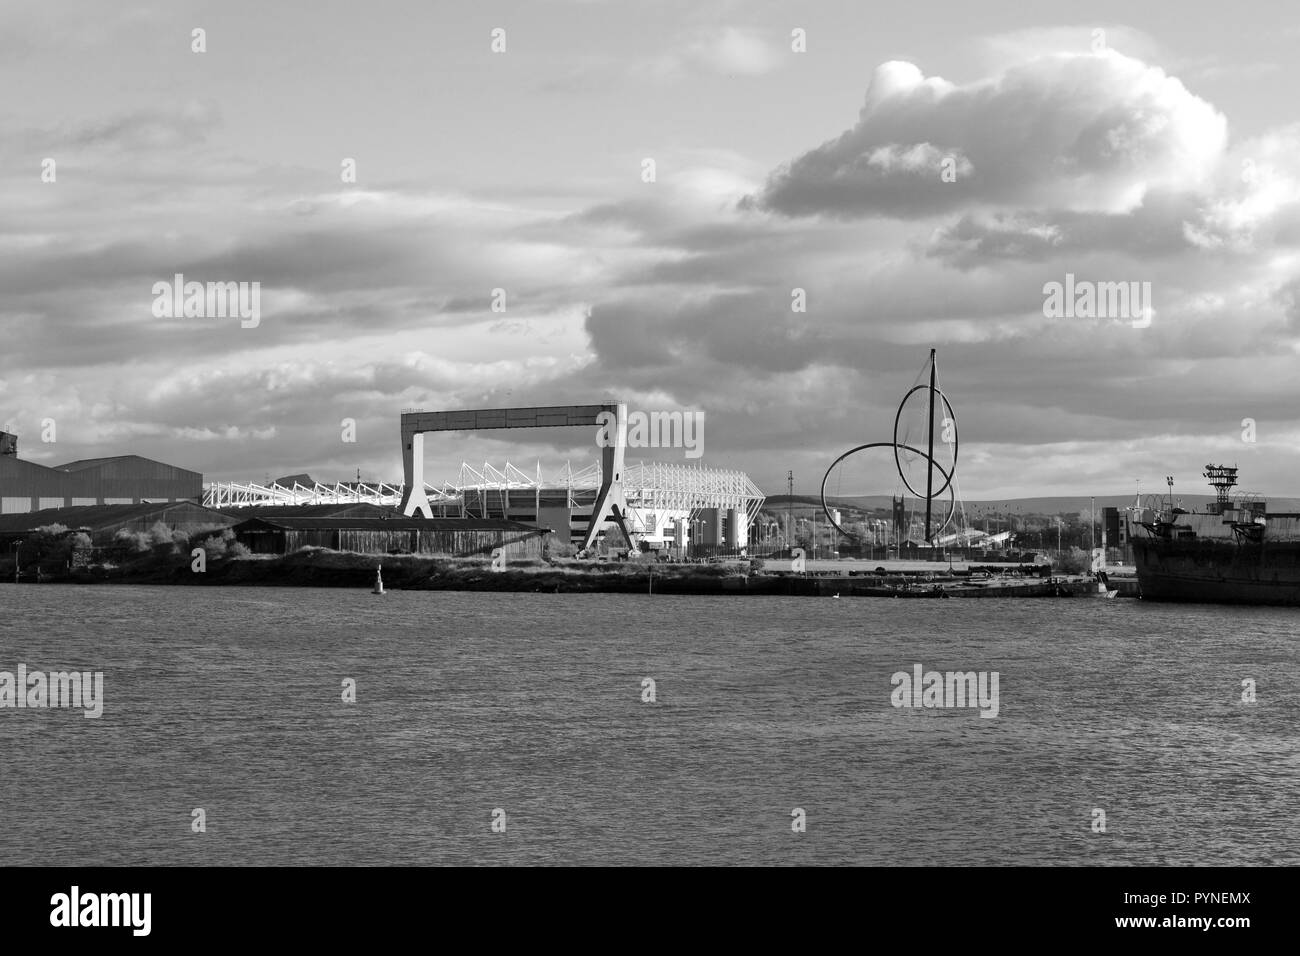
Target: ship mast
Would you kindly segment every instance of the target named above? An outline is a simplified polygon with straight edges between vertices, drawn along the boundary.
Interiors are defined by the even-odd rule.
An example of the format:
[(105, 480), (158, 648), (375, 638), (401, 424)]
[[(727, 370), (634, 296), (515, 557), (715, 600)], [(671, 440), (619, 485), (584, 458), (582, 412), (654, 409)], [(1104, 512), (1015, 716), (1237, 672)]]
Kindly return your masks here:
[(1206, 464), (1203, 476), (1209, 479), (1209, 484), (1216, 489), (1216, 501), (1214, 506), (1218, 514), (1223, 514), (1231, 509), (1231, 488), (1237, 484), (1237, 466)]
[(926, 499), (925, 524), (925, 539), (928, 544), (932, 544), (931, 527), (931, 511), (933, 495), (934, 439), (934, 420), (936, 381), (936, 350), (932, 348), (930, 352), (930, 360), (931, 364), (929, 381), (928, 432), (927, 494)]

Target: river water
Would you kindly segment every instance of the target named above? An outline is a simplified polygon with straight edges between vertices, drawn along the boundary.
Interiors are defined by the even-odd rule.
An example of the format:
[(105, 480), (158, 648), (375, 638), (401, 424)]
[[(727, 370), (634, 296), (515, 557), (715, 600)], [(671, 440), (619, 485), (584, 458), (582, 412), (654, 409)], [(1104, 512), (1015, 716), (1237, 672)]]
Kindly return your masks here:
[[(102, 671), (104, 712), (97, 720), (70, 709), (0, 709), (0, 856), (6, 864), (1295, 864), (1300, 861), (1300, 618), (1295, 610), (1154, 604), (1133, 600), (953, 600), (702, 597), (322, 590), (316, 589), (0, 585), (0, 671)], [(891, 674), (924, 669), (998, 672), (999, 714), (983, 719), (976, 708), (895, 708)], [(1246, 679), (1255, 681), (1256, 703), (1241, 701)], [(643, 679), (654, 679), (655, 702), (643, 702)], [(346, 679), (355, 680), (356, 702), (342, 701)], [(194, 810), (202, 809), (206, 832), (193, 832)], [(793, 832), (798, 807), (807, 830)], [(504, 810), (505, 833), (491, 826)]]

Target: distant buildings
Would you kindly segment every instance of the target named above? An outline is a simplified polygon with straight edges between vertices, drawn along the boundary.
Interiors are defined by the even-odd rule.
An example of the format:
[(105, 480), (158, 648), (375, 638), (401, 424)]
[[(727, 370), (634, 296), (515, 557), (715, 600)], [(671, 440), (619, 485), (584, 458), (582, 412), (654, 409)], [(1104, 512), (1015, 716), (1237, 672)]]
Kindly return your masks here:
[[(1102, 539), (1097, 546), (1104, 546), (1108, 552), (1114, 552), (1113, 559), (1132, 564), (1132, 547), (1128, 537), (1128, 524), (1122, 517), (1121, 509), (1114, 507), (1102, 507), (1101, 514)], [(1108, 560), (1112, 559), (1112, 555), (1108, 553)]]
[[(268, 486), (217, 484), (205, 492), (202, 474), (135, 455), (87, 459), (51, 467), (19, 459), (17, 436), (0, 431), (0, 543), (15, 544), (39, 528), (57, 524), (89, 533), (96, 545), (111, 542), (118, 531), (149, 531), (157, 522), (185, 533), (229, 526), (254, 553), (280, 554), (311, 546), (364, 553), (409, 553), (465, 557), (487, 555), (498, 549), (513, 559), (540, 558), (546, 545), (564, 555), (586, 536), (602, 482), (600, 465), (575, 472), (567, 466), (557, 481), (528, 476), (508, 464), (504, 472), (485, 467), (486, 476), (463, 466), (461, 486), (427, 490), (445, 517), (415, 520), (395, 511), (403, 487), (346, 482), (325, 489), (306, 474), (284, 476)], [(750, 527), (764, 496), (742, 472), (644, 461), (622, 469), (626, 524), (631, 535), (653, 549), (743, 549), (751, 537)], [(614, 522), (608, 522), (598, 548), (607, 550), (625, 546)]]

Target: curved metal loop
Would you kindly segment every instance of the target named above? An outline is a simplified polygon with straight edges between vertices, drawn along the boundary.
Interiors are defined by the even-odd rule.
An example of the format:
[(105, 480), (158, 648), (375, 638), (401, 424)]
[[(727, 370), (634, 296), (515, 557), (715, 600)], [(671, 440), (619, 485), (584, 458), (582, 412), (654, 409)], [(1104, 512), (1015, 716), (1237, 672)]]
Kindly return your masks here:
[(832, 526), (842, 534), (851, 539), (857, 540), (857, 536), (845, 530), (833, 517), (826, 498), (826, 485), (831, 473), (838, 464), (853, 454), (867, 449), (881, 447), (893, 447), (895, 455), (900, 447), (927, 459), (946, 479), (944, 487), (950, 494), (950, 504), (948, 512), (942, 525), (932, 535), (939, 535), (949, 525), (954, 515), (956, 507), (955, 493), (951, 487), (951, 474), (931, 458), (928, 454), (908, 445), (901, 445), (896, 442), (874, 442), (857, 446), (839, 456), (828, 469), (821, 484), (821, 499), (824, 513)]
[[(929, 385), (916, 385), (905, 395), (898, 407), (893, 431), (895, 464), (904, 485), (913, 495), (924, 500), (926, 496), (913, 488), (904, 473), (898, 453), (899, 446), (898, 433), (902, 412), (910, 396), (918, 390), (928, 390)], [(952, 470), (954, 475), (959, 451), (959, 438), (955, 413), (951, 405), (941, 389), (936, 387), (935, 391), (938, 393), (953, 425), (953, 451)], [(949, 489), (952, 477), (934, 462), (930, 462), (946, 476), (945, 484), (934, 492), (935, 498)]]

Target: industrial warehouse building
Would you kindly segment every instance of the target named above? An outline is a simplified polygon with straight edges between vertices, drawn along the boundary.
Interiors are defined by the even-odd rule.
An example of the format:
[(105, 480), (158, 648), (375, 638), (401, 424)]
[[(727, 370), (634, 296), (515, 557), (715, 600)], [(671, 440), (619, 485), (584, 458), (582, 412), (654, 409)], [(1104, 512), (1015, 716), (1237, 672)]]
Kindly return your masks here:
[(276, 514), (267, 514), (240, 522), (232, 528), (237, 540), (256, 554), (286, 554), (305, 547), (315, 547), (366, 554), (412, 553), (456, 557), (488, 557), (500, 547), (508, 560), (541, 559), (548, 531), (510, 521), (458, 518), (406, 518), (395, 514), (387, 518), (335, 516), (331, 517), (298, 517), (284, 514), (294, 509), (281, 507)]
[(235, 523), (258, 517), (285, 518), (389, 518), (400, 517), (400, 513), (392, 507), (363, 502), (301, 505), (263, 505), (233, 506), (217, 509), (223, 514), (233, 518)]
[(47, 509), (97, 505), (132, 505), (144, 503), (198, 502), (203, 494), (203, 476), (199, 473), (134, 455), (79, 460), (54, 467), (49, 467), (17, 458), (17, 436), (0, 431), (0, 515), (35, 512)]

